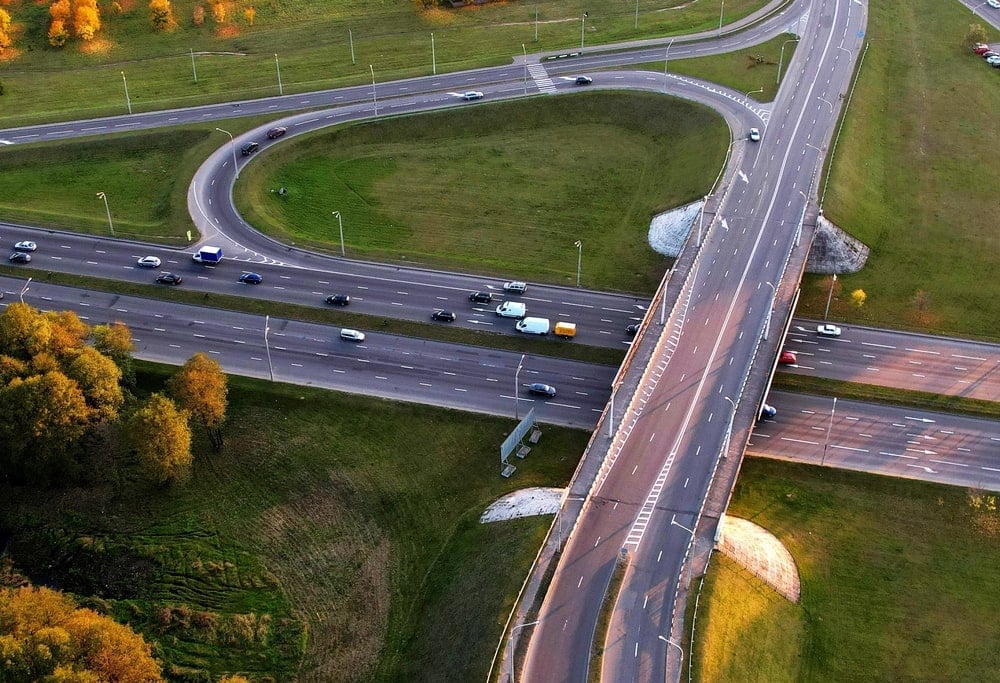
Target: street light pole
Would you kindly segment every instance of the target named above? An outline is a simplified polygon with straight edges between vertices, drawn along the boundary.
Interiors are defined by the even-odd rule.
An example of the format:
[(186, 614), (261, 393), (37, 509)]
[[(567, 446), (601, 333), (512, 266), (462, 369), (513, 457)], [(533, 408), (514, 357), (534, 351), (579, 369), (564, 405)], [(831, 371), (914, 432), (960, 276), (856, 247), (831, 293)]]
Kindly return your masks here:
[(524, 42), (522, 44), (522, 49), (524, 61), (523, 78), (524, 91), (524, 95), (527, 95), (527, 73), (528, 75), (527, 66), (526, 50)]
[(110, 212), (105, 192), (98, 192), (96, 196), (104, 201), (108, 221), (110, 230), (112, 237), (115, 237), (115, 233)]
[(745, 98), (749, 98), (750, 95), (758, 93), (763, 93), (764, 91), (763, 87), (760, 88), (755, 90), (748, 91), (750, 92), (745, 93)]
[(436, 75), (436, 55), (435, 48), (434, 35), (431, 31), (430, 38), (431, 36), (432, 58), (432, 75)]
[(675, 39), (671, 38), (666, 49), (665, 55), (664, 74), (664, 93), (667, 89), (667, 71), (669, 56), (669, 52), (671, 47), (674, 40)]
[(724, 5), (724, 0), (722, 0), (720, 10), (720, 18), (719, 22), (718, 35), (721, 36), (722, 27), (723, 23)]
[(332, 214), (338, 218), (340, 240), (341, 250), (342, 257), (346, 255), (345, 252), (344, 239), (343, 234), (342, 219), (341, 215), (339, 211), (333, 211)]
[(521, 358), (515, 372), (515, 389), (514, 393), (515, 403), (515, 420), (519, 420), (519, 374), (522, 368), (526, 354), (522, 354)]
[(30, 282), (33, 278), (29, 277), (25, 283), (19, 294), (19, 298), (22, 305), (24, 302), (23, 298), (26, 292), (28, 291)]
[(123, 70), (121, 74), (123, 80), (124, 90), (128, 113), (131, 115), (132, 113), (132, 109), (129, 95), (127, 85), (127, 81)]
[(737, 403), (728, 397), (724, 397), (733, 407), (733, 411), (730, 418), (724, 441), (724, 446), (722, 454), (722, 458), (727, 458), (729, 449), (731, 442), (731, 436), (734, 425), (734, 422), (737, 409)]
[(797, 42), (801, 39), (795, 38), (784, 41), (781, 47), (779, 62), (776, 79), (776, 84), (780, 83), (781, 72), (783, 60), (783, 52), (786, 44), (793, 42)]
[(837, 398), (834, 396), (831, 412), (830, 419), (827, 432), (821, 459), (821, 466), (825, 466), (825, 459), (827, 452), (835, 413)]
[(191, 60), (193, 75), (194, 82), (196, 85), (198, 81), (196, 68), (194, 55), (193, 52), (193, 48), (189, 48), (190, 52)]
[(277, 81), (279, 89), (279, 95), (283, 95), (283, 90), (280, 71), (280, 67), (277, 54), (275, 52), (274, 56), (276, 68), (277, 77)]
[(765, 325), (763, 335), (763, 339), (766, 341), (769, 335), (769, 329), (773, 310), (774, 300), (776, 297), (776, 290), (775, 285), (770, 282), (763, 283), (767, 285), (771, 288), (772, 294), (771, 302), (769, 302), (767, 315), (765, 319)]
[(582, 16), (581, 23), (581, 51), (584, 47), (585, 29), (585, 22), (588, 15), (588, 11), (585, 11)]
[(577, 283), (576, 281), (577, 288), (581, 286), (581, 277), (582, 255), (582, 240), (577, 240), (574, 244), (578, 249)]
[(377, 101), (376, 90), (375, 77), (373, 69), (373, 65), (370, 64), (370, 68), (372, 77), (373, 95), (373, 101), (375, 114), (376, 118), (378, 116)]
[(216, 131), (222, 132), (226, 134), (230, 137), (231, 143), (231, 149), (233, 158), (235, 173), (235, 178), (238, 179), (239, 175), (239, 171), (237, 158), (235, 150), (235, 144), (233, 136), (229, 131), (216, 127)]
[(273, 369), (269, 347), (268, 337), (269, 329), (269, 315), (265, 315), (264, 339), (268, 363), (270, 380), (272, 383), (274, 382)]
[(510, 654), (510, 671), (509, 682), (514, 683), (514, 671), (515, 659), (513, 650), (514, 634), (517, 630), (540, 623), (540, 620), (534, 621), (512, 627), (509, 641), (508, 650)]
[(827, 321), (827, 318), (832, 299), (833, 293), (837, 279), (836, 273), (833, 273), (828, 298), (825, 309), (823, 319)]
[(684, 653), (682, 648), (671, 640), (670, 639), (658, 634), (658, 638), (668, 644), (673, 646), (677, 648), (680, 654), (680, 667), (681, 673), (683, 670)]

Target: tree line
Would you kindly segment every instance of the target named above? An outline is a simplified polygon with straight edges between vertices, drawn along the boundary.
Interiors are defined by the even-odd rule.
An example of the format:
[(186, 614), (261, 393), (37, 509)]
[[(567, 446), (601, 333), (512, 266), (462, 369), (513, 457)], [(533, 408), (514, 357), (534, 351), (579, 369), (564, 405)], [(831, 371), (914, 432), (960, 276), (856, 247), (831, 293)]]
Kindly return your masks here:
[(179, 484), (189, 476), (193, 460), (191, 446), (193, 429), (202, 430), (214, 448), (221, 448), (227, 403), (228, 381), (219, 364), (202, 353), (194, 354), (165, 384), (164, 389), (141, 400), (134, 396), (135, 377), (131, 331), (122, 323), (88, 326), (73, 311), (43, 312), (21, 302), (9, 305), (0, 316), (0, 439), (0, 472), (8, 482), (50, 485), (71, 483), (85, 466), (88, 448), (97, 448), (109, 428), (121, 429), (131, 447), (135, 460), (150, 479), (161, 484)]

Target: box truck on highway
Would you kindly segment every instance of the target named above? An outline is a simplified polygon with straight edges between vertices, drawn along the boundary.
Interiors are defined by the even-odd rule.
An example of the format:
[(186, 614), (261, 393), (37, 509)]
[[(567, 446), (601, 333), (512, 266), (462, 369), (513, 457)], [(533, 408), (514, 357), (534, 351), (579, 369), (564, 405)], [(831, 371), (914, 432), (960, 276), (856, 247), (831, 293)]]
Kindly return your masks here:
[(216, 264), (221, 262), (223, 258), (223, 252), (221, 247), (211, 246), (206, 246), (199, 249), (193, 256), (193, 260), (196, 262), (208, 264)]
[(553, 331), (555, 335), (564, 338), (570, 339), (574, 337), (576, 333), (576, 323), (564, 322), (560, 321), (555, 324)]

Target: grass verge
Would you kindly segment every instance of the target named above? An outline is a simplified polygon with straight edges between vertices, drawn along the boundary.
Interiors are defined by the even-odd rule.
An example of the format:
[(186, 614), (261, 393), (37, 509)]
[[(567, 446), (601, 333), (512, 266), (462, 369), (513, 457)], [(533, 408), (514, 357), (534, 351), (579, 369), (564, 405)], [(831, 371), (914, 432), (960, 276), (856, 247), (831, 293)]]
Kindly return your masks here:
[(332, 211), (341, 211), (348, 253), (363, 258), (575, 285), (579, 253), (573, 243), (582, 241), (582, 284), (588, 288), (637, 292), (653, 291), (668, 261), (650, 250), (646, 236), (653, 215), (701, 197), (714, 179), (725, 155), (728, 137), (724, 120), (703, 106), (658, 95), (596, 92), (497, 104), (487, 103), (451, 111), (356, 124), (304, 135), (268, 151), (261, 161), (245, 168), (235, 192), (236, 205), (249, 222), (280, 240), (309, 248), (328, 247), (338, 239)]
[[(719, 572), (725, 563), (713, 563), (714, 586), (701, 595), (701, 611), (716, 617), (708, 627), (699, 626), (695, 646), (695, 675), (698, 680), (773, 680), (757, 675), (753, 662), (789, 660), (787, 638), (796, 641), (796, 680), (979, 680), (992, 678), (1000, 666), (1000, 651), (995, 647), (1000, 631), (993, 609), (1000, 599), (994, 570), (1000, 560), (1000, 520), (995, 497), (953, 487), (754, 458), (745, 461), (728, 513), (754, 521), (776, 535), (790, 549), (800, 572), (802, 593), (796, 616), (768, 616), (771, 599), (765, 595), (752, 600), (765, 610), (759, 620), (745, 620), (742, 610), (729, 612), (723, 602), (738, 592), (750, 592), (742, 572)], [(772, 629), (783, 624), (792, 626), (800, 619), (802, 628), (767, 640), (752, 632), (761, 626)]]
[[(868, 49), (832, 163), (832, 171), (823, 204), (826, 217), (871, 247), (871, 257), (862, 272), (840, 278), (830, 317), (859, 322), (952, 335), (961, 334), (996, 340), (1000, 315), (1000, 283), (984, 274), (1000, 272), (1000, 234), (996, 229), (997, 188), (1000, 184), (1000, 170), (994, 162), (994, 150), (1000, 147), (1000, 128), (993, 113), (1000, 108), (1000, 89), (996, 88), (997, 73), (961, 44), (975, 18), (960, 4), (916, 0), (872, 4), (865, 41)], [(827, 293), (823, 277), (805, 278), (799, 314), (819, 317), (825, 305)], [(862, 309), (851, 305), (850, 292), (862, 288), (868, 297)], [(1000, 34), (986, 26), (994, 43)], [(923, 47), (916, 55), (909, 47), (919, 43)]]
[(1000, 420), (1000, 403), (984, 400), (914, 391), (782, 372), (777, 372), (771, 388), (781, 390), (835, 397), (843, 399), (910, 406), (938, 412), (958, 414), (980, 418)]
[[(0, 127), (50, 120), (86, 118), (126, 113), (125, 82), (132, 110), (136, 112), (371, 83), (372, 71), (379, 82), (507, 63), (524, 48), (529, 52), (579, 49), (582, 37), (586, 46), (706, 30), (719, 23), (718, 5), (645, 0), (631, 5), (612, 0), (539, 0), (530, 4), (498, 2), (444, 10), (433, 3), (288, 0), (263, 4), (242, 0), (224, 4), (228, 15), (219, 22), (200, 0), (173, 0), (172, 5), (178, 26), (172, 32), (152, 32), (146, 3), (122, 0), (118, 13), (101, 6), (103, 28), (89, 44), (73, 39), (60, 51), (47, 45), (49, 14), (46, 4), (16, 3), (8, 7), (14, 23), (14, 45), (2, 53), (4, 91)], [(727, 24), (762, 6), (766, 0), (729, 0), (724, 6)], [(193, 26), (193, 9), (199, 5), (208, 10), (204, 25)], [(251, 4), (256, 9), (252, 22), (243, 13)]]
[[(203, 434), (196, 434), (194, 477), (184, 488), (150, 488), (138, 477), (127, 448), (111, 429), (89, 455), (91, 479), (79, 487), (53, 492), (4, 485), (0, 524), (16, 567), (39, 583), (56, 584), (127, 621), (157, 643), (156, 653), (173, 673), (196, 681), (234, 671), (275, 680), (483, 680), (509, 608), (548, 523), (548, 517), (481, 526), (477, 516), (490, 501), (518, 487), (564, 485), (587, 441), (587, 432), (548, 427), (542, 441), (510, 481), (499, 476), (495, 450), (512, 425), (511, 421), (232, 377), (223, 451), (212, 452)], [(171, 369), (140, 363), (140, 393), (159, 389)]]

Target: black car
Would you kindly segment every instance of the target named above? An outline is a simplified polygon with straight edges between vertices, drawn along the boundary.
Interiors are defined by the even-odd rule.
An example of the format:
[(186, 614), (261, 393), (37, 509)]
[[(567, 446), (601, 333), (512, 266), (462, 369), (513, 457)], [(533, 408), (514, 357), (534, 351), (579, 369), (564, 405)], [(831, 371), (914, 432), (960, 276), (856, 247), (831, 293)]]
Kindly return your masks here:
[(625, 332), (630, 336), (635, 336), (639, 330), (641, 325), (638, 323), (634, 323), (627, 326)]
[(25, 252), (19, 252), (15, 252), (10, 255), (9, 261), (13, 263), (29, 263), (31, 260), (31, 255)]
[(528, 388), (529, 393), (550, 398), (554, 398), (557, 394), (555, 387), (542, 383), (531, 383)]
[(493, 298), (492, 293), (487, 291), (478, 291), (470, 294), (469, 297), (469, 301), (482, 304), (487, 304), (491, 302)]
[(165, 272), (160, 274), (156, 279), (157, 283), (172, 285), (177, 285), (181, 284), (182, 280), (181, 276), (169, 272)]
[(351, 300), (350, 296), (346, 294), (334, 294), (326, 297), (325, 302), (332, 305), (345, 306), (349, 305)]
[(249, 142), (242, 146), (241, 150), (242, 156), (248, 156), (252, 154), (258, 150), (260, 146), (258, 142)]
[(592, 78), (584, 75), (576, 76), (575, 83), (578, 85), (588, 85), (592, 83)]
[(256, 285), (262, 283), (262, 276), (256, 273), (252, 272), (246, 272), (241, 274), (239, 278), (239, 282), (243, 283)]
[(432, 312), (432, 319), (439, 321), (452, 322), (456, 320), (456, 315), (453, 311), (439, 309)]
[(284, 135), (287, 131), (287, 127), (276, 127), (271, 129), (267, 133), (267, 137), (270, 139), (275, 139), (280, 137)]

